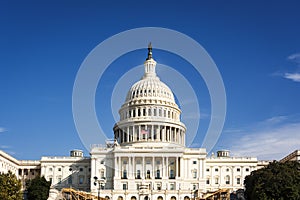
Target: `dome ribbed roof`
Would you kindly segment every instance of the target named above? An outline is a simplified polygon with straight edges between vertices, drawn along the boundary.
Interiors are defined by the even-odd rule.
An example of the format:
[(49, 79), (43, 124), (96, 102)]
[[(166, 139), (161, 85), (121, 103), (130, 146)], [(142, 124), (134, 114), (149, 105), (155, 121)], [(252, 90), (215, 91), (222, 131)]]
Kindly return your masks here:
[(146, 98), (156, 99), (155, 98), (161, 99), (165, 99), (172, 102), (173, 103), (175, 103), (174, 96), (171, 90), (167, 85), (160, 81), (158, 77), (144, 77), (143, 79), (137, 82), (132, 86), (127, 95), (126, 101), (129, 101), (137, 99)]

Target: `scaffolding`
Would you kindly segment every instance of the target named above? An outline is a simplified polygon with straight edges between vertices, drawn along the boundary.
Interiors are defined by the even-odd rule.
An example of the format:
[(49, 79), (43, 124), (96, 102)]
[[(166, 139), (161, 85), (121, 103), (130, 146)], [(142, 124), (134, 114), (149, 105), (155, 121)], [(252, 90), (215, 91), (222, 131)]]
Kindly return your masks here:
[(101, 197), (97, 198), (99, 197), (91, 194), (92, 193), (76, 190), (73, 188), (63, 188), (61, 191), (61, 192), (63, 199), (60, 200), (107, 200), (105, 198)]
[(214, 192), (209, 192), (203, 195), (203, 197), (198, 200), (230, 200), (230, 189), (220, 189)]

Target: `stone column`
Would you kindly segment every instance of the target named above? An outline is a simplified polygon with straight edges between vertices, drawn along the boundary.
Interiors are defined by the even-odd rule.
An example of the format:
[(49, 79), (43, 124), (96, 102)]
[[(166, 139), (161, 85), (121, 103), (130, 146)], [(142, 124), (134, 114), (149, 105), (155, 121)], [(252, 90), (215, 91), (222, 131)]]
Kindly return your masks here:
[(146, 168), (145, 162), (145, 158), (143, 155), (142, 160), (142, 168), (141, 175), (142, 173), (141, 178), (143, 179), (147, 178), (145, 176), (145, 166)]
[(168, 179), (169, 175), (169, 164), (168, 157), (166, 157), (166, 176)]
[(119, 177), (122, 177), (122, 173), (121, 175), (122, 171), (122, 165), (121, 167), (122, 163), (122, 157), (119, 156), (118, 158), (119, 162), (118, 161), (119, 168), (118, 166), (119, 170), (118, 168), (119, 172)]
[(174, 162), (175, 166), (175, 177), (177, 180), (178, 176), (178, 157), (175, 157), (175, 164)]
[(133, 172), (132, 170), (133, 178), (135, 178), (135, 174), (136, 170), (135, 167), (136, 169), (135, 161), (135, 157), (133, 154), (132, 161), (132, 166), (133, 164), (132, 168)]
[(164, 178), (166, 173), (165, 170), (165, 158), (163, 157), (161, 157), (162, 161), (162, 171), (161, 169), (162, 173), (161, 175), (162, 177), (163, 178)]
[(152, 157), (152, 179), (154, 179), (155, 175), (155, 157)]
[(151, 141), (155, 140), (154, 139), (154, 125), (151, 125), (151, 134), (150, 132), (151, 136)]
[(127, 136), (126, 142), (129, 142), (129, 126), (125, 129), (127, 129), (126, 138)]

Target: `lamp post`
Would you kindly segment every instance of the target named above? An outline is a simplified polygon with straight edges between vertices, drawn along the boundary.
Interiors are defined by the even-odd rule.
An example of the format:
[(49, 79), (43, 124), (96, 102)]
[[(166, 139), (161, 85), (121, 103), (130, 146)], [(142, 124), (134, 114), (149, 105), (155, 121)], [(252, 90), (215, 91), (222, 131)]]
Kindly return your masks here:
[(95, 176), (94, 179), (94, 184), (96, 187), (98, 183), (98, 200), (100, 200), (100, 192), (102, 184), (106, 182), (106, 180), (102, 178), (100, 179), (99, 180), (97, 176)]

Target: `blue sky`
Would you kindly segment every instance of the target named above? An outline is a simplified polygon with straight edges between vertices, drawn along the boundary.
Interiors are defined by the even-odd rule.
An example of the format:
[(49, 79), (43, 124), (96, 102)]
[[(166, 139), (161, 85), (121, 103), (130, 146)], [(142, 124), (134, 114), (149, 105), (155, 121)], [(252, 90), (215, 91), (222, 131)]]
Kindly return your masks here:
[[(218, 67), (225, 85), (227, 100), (227, 113), (223, 132), (214, 149), (230, 149), (235, 156), (256, 156), (260, 159), (279, 159), (296, 149), (300, 149), (300, 41), (299, 37), (300, 3), (296, 1), (278, 1), (274, 2), (246, 1), (187, 1), (177, 3), (173, 1), (132, 1), (128, 2), (120, 1), (105, 2), (97, 1), (25, 1), (1, 1), (0, 7), (0, 148), (19, 159), (38, 159), (42, 156), (51, 155), (67, 155), (72, 148), (84, 149), (87, 156), (88, 152), (81, 142), (74, 124), (72, 112), (72, 91), (77, 72), (86, 56), (101, 42), (113, 35), (126, 30), (142, 27), (164, 27), (184, 33), (194, 39), (206, 49)], [(115, 122), (109, 104), (113, 87), (118, 79), (130, 69), (143, 63), (146, 56), (146, 49), (132, 52), (115, 61), (107, 70), (99, 83), (96, 98), (97, 114), (106, 134), (112, 137), (112, 128)], [(196, 90), (200, 103), (201, 113), (200, 130), (191, 146), (200, 147), (210, 119), (210, 104), (209, 95), (204, 82), (193, 76), (193, 71), (185, 61), (170, 53), (155, 49), (154, 43), (154, 56), (157, 62), (173, 67), (185, 75), (192, 85), (197, 85)], [(137, 74), (136, 81), (141, 77)], [(160, 77), (163, 82), (165, 77)], [(145, 41), (145, 46), (149, 41)]]

